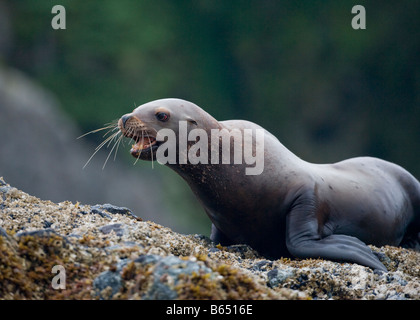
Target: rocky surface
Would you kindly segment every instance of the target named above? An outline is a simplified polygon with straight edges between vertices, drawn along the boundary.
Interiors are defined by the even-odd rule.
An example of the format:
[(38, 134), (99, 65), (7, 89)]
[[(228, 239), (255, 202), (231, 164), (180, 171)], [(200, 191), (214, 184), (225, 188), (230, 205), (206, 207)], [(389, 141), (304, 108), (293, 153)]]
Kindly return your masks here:
[[(0, 178), (0, 299), (7, 299), (405, 299), (420, 299), (420, 252), (388, 246), (379, 248), (371, 247), (377, 254), (388, 269), (389, 273), (375, 273), (371, 269), (354, 264), (317, 260), (281, 259), (272, 261), (260, 256), (248, 246), (242, 245), (227, 247), (213, 244), (207, 237), (199, 235), (182, 235), (155, 223), (134, 216), (129, 209), (106, 204), (93, 206), (69, 202), (55, 203), (41, 200), (10, 186)], [(65, 282), (59, 281), (65, 289), (53, 289), (53, 278), (64, 273), (51, 272), (56, 265), (62, 266), (65, 273)]]

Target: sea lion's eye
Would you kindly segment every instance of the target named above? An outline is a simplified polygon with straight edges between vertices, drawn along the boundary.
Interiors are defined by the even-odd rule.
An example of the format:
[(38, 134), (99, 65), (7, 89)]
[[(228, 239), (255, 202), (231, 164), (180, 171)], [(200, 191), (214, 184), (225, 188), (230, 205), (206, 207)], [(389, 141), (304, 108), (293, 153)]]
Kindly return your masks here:
[(157, 112), (159, 113), (155, 113), (157, 114), (155, 115), (158, 120), (164, 122), (168, 120), (169, 118), (169, 114), (168, 114), (164, 112)]

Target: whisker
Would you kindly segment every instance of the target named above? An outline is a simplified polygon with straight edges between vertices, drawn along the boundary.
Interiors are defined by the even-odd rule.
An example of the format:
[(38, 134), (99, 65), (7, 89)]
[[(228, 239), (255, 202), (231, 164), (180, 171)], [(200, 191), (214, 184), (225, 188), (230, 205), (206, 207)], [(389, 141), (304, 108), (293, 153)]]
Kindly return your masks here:
[[(136, 164), (139, 159), (142, 152), (142, 149), (141, 149), (138, 156), (137, 157), (133, 165), (137, 165)], [(142, 130), (142, 136), (141, 140), (143, 146), (144, 143), (144, 135)]]
[(110, 126), (108, 127), (104, 127), (97, 129), (93, 130), (82, 135), (76, 138), (78, 139), (82, 138), (90, 134), (98, 132), (104, 130), (111, 128)]
[(107, 131), (103, 136), (104, 139), (108, 134), (109, 134), (116, 130), (119, 130), (118, 126), (113, 128), (112, 128)]
[(118, 120), (114, 120), (113, 122), (108, 123), (104, 125), (105, 126), (88, 132), (78, 137), (77, 139), (79, 139), (88, 135), (94, 133), (108, 129), (111, 129), (115, 127), (118, 128), (117, 124), (118, 122)]
[(130, 128), (128, 132), (129, 135), (134, 135), (135, 131), (134, 128)]
[(107, 148), (111, 144), (112, 140), (116, 139), (116, 140), (108, 155), (102, 168), (103, 171), (105, 167), (117, 143), (118, 139), (115, 138), (121, 133), (119, 132), (114, 133), (111, 137), (112, 137), (112, 138), (108, 144)]
[(110, 136), (107, 138), (96, 147), (95, 150), (99, 150), (100, 149), (107, 143), (111, 140), (112, 140), (115, 134), (111, 136)]
[(124, 136), (122, 135), (121, 135), (116, 142), (117, 145), (114, 156), (114, 160), (115, 162), (116, 158), (120, 144), (123, 140)]
[(151, 151), (152, 165), (152, 169), (154, 169), (154, 163), (153, 163), (154, 161), (153, 156), (153, 152), (151, 142), (150, 137), (147, 132), (147, 131), (145, 132), (149, 141), (149, 143)]
[(117, 132), (108, 137), (109, 138), (111, 138), (108, 143), (107, 148), (111, 145), (112, 141), (121, 133), (119, 132)]
[(102, 142), (96, 147), (94, 152), (83, 167), (83, 170), (86, 167), (99, 150), (106, 144), (111, 142), (120, 132), (117, 132), (110, 136)]
[[(106, 158), (102, 168), (104, 170), (113, 152), (114, 152), (113, 158), (115, 162), (120, 145), (124, 146), (125, 142), (125, 138), (130, 138), (134, 140), (137, 145), (141, 140), (141, 145), (143, 146), (147, 137), (148, 143), (151, 147), (151, 139), (147, 131), (141, 131), (141, 137), (139, 137), (136, 128), (130, 128), (123, 134), (120, 129), (118, 125), (118, 119), (106, 124), (101, 128), (96, 129), (88, 132), (84, 134), (77, 138), (78, 139), (90, 134), (95, 133), (102, 131), (106, 131), (103, 135), (104, 140), (95, 148), (95, 150), (83, 167), (83, 169), (88, 165), (93, 158), (104, 146), (107, 148), (111, 148)], [(141, 156), (143, 149), (140, 149), (133, 165), (136, 165)], [(151, 155), (152, 159), (152, 168), (154, 168), (153, 160), (154, 161), (153, 151)], [(158, 132), (155, 128), (151, 127), (150, 129), (157, 133)]]

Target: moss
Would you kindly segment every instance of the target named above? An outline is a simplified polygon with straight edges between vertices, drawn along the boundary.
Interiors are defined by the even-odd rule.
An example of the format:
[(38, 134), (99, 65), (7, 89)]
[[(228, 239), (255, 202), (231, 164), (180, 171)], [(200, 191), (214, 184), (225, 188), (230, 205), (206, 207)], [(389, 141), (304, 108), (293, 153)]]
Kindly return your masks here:
[(199, 273), (193, 272), (193, 275), (181, 275), (179, 284), (175, 286), (175, 290), (177, 291), (179, 299), (192, 299), (209, 300), (224, 299), (222, 293), (219, 289), (217, 282), (212, 280), (210, 273)]
[(141, 298), (150, 286), (153, 280), (152, 274), (153, 274), (151, 265), (144, 265), (140, 263), (130, 262), (127, 266), (123, 268), (122, 272), (123, 286), (120, 292), (121, 296), (119, 297), (122, 299), (128, 299), (126, 298), (135, 299), (141, 299)]
[(0, 237), (0, 283), (2, 284), (0, 287), (0, 296), (6, 298), (13, 298), (12, 293), (17, 297), (24, 298), (32, 298), (30, 283), (27, 282), (26, 270), (24, 268), (24, 261), (18, 254), (11, 242), (4, 237)]
[[(384, 275), (374, 274), (370, 269), (353, 264), (335, 262), (318, 259), (289, 259), (267, 260), (247, 246), (215, 246), (203, 236), (193, 235), (185, 236), (149, 221), (141, 221), (129, 215), (117, 214), (104, 215), (92, 214), (90, 206), (65, 202), (57, 204), (30, 196), (16, 189), (6, 188), (13, 191), (1, 194), (0, 220), (2, 229), (6, 231), (7, 236), (0, 236), (0, 299), (98, 299), (97, 290), (94, 286), (94, 280), (104, 271), (120, 272), (121, 288), (116, 294), (105, 287), (103, 294), (113, 299), (142, 299), (154, 285), (155, 264), (135, 262), (142, 255), (157, 254), (163, 257), (174, 255), (187, 262), (191, 261), (205, 267), (189, 274), (180, 274), (176, 281), (161, 273), (161, 281), (177, 294), (177, 299), (378, 299), (399, 298), (420, 299), (420, 253), (410, 250), (388, 246), (371, 249), (377, 252), (390, 272)], [(66, 288), (62, 290), (52, 289), (52, 268), (56, 265), (63, 265), (66, 273)], [(268, 273), (274, 269), (285, 270), (292, 274), (273, 288), (267, 285)], [(114, 232), (103, 234), (99, 229), (111, 223), (120, 223), (127, 227), (127, 232), (118, 237)], [(44, 229), (45, 221), (49, 221), (52, 229)]]

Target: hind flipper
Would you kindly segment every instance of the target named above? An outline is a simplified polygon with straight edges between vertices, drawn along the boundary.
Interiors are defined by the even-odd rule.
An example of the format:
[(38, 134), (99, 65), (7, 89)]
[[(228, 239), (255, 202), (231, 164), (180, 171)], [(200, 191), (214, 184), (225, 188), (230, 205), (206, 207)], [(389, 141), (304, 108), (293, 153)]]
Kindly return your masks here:
[(290, 253), (296, 257), (301, 258), (321, 258), (336, 261), (357, 263), (371, 268), (387, 272), (385, 267), (366, 244), (357, 238), (348, 235), (338, 234), (332, 234), (322, 238), (318, 233), (318, 222), (315, 216), (313, 207), (310, 205), (296, 205), (288, 215), (286, 220), (286, 246)]

